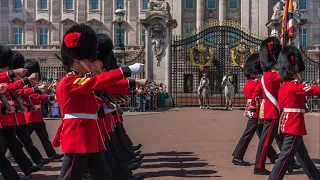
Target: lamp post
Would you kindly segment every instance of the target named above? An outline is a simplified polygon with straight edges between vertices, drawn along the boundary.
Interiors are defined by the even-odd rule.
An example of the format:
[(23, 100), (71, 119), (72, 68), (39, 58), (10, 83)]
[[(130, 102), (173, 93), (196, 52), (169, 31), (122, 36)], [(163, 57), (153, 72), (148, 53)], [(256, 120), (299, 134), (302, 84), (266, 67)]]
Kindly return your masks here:
[(116, 18), (116, 20), (112, 23), (116, 24), (119, 29), (118, 36), (116, 37), (118, 40), (118, 41), (114, 50), (115, 57), (118, 59), (118, 63), (124, 65), (125, 63), (123, 58), (126, 56), (124, 44), (122, 42), (122, 30), (121, 28), (124, 23), (125, 23), (124, 18), (126, 11), (123, 9), (122, 8), (120, 4), (119, 7), (115, 12)]

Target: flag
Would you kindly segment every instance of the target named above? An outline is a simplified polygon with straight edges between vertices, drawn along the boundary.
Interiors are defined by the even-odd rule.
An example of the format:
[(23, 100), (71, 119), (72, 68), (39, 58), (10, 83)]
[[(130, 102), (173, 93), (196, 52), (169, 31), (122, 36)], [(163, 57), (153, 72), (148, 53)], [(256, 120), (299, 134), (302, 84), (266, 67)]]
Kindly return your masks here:
[(282, 34), (281, 36), (283, 45), (286, 45), (289, 41), (291, 39), (294, 37), (294, 27), (293, 20), (294, 22), (293, 15), (293, 0), (287, 0), (286, 3), (284, 10), (283, 19), (283, 23)]

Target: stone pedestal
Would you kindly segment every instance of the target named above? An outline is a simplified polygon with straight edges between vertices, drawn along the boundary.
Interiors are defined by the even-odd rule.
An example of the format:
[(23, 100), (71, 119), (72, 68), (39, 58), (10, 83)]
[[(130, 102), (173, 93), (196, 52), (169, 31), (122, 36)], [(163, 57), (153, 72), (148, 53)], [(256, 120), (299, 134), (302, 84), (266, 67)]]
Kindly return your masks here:
[(146, 71), (146, 78), (150, 81), (155, 81), (158, 83), (163, 83), (167, 88), (168, 93), (171, 94), (172, 88), (172, 81), (171, 83), (172, 75), (171, 47), (172, 39), (172, 30), (177, 27), (177, 20), (173, 19), (170, 13), (170, 8), (169, 3), (162, 0), (157, 0), (149, 3), (149, 9), (146, 14), (146, 18), (140, 20), (141, 24), (145, 27), (146, 31), (146, 65), (145, 63)]
[(282, 30), (282, 23), (281, 19), (277, 20), (271, 20), (266, 24), (267, 28), (271, 29), (271, 31), (270, 36), (274, 36), (280, 38), (282, 32), (281, 28)]

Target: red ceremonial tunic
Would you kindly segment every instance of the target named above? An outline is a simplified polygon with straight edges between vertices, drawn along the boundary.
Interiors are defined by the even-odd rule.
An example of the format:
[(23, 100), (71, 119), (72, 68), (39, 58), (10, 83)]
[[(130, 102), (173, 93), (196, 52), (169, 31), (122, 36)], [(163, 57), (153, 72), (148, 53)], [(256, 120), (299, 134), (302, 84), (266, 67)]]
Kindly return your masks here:
[(32, 102), (36, 109), (35, 111), (29, 111), (24, 113), (27, 123), (37, 123), (44, 122), (42, 115), (41, 106), (43, 101), (48, 101), (50, 96), (45, 94), (34, 93), (29, 96)]
[[(93, 92), (102, 89), (107, 85), (112, 84), (122, 79), (126, 78), (126, 75), (130, 75), (129, 70), (126, 66), (127, 69), (121, 68), (90, 77), (82, 77), (74, 73), (70, 73), (61, 79), (56, 89), (56, 95), (59, 105), (61, 114), (63, 118), (62, 124), (60, 125), (53, 143), (55, 147), (61, 145), (62, 151), (65, 153), (97, 153), (101, 149), (106, 150), (101, 133), (99, 131), (99, 127), (97, 121), (97, 115), (98, 105), (95, 96)], [(126, 70), (125, 72), (121, 70)]]
[(0, 73), (0, 83), (6, 83), (12, 79), (9, 77), (12, 77), (8, 74), (10, 74), (14, 76), (14, 74), (12, 70), (8, 71), (10, 72), (4, 72)]
[[(261, 100), (260, 111), (260, 118), (263, 119), (269, 119), (276, 120), (280, 118), (280, 114), (278, 110), (275, 105), (271, 102), (264, 91), (262, 84), (262, 78), (264, 78), (265, 87), (271, 94), (275, 99), (277, 102), (278, 96), (278, 92), (280, 88), (281, 83), (283, 82), (278, 72), (269, 71), (264, 73), (264, 74), (255, 88), (254, 92), (252, 94), (251, 99), (257, 99), (259, 96)], [(255, 101), (251, 101), (251, 107), (255, 107)]]
[[(248, 79), (246, 83), (243, 88), (244, 93), (247, 103), (247, 105), (245, 113), (246, 113), (245, 115), (247, 116), (247, 112), (249, 109), (252, 99), (251, 100), (252, 94), (253, 92), (259, 81), (260, 80), (252, 79)], [(257, 107), (256, 111), (253, 115), (252, 117), (253, 119), (257, 119), (259, 116), (259, 107)]]
[(304, 118), (305, 104), (305, 96), (320, 96), (320, 86), (315, 86), (307, 87), (301, 83), (296, 81), (286, 81), (281, 87), (279, 91), (279, 95), (278, 99), (280, 108), (283, 113), (280, 120), (280, 129), (282, 133), (297, 135), (302, 136), (307, 134), (306, 129)]
[[(6, 92), (4, 93), (7, 97), (8, 101), (11, 106), (14, 106), (14, 102), (11, 97), (10, 95), (9, 97), (9, 92), (20, 89), (22, 89), (25, 85), (24, 81), (22, 79), (17, 81), (16, 81), (12, 83), (8, 83), (8, 87)], [(12, 126), (19, 125), (19, 122), (17, 122), (15, 117), (15, 113), (13, 112), (14, 113), (9, 113), (6, 115), (4, 115), (0, 114), (0, 124), (3, 126)], [(3, 105), (3, 104), (0, 100), (0, 107), (4, 106)]]

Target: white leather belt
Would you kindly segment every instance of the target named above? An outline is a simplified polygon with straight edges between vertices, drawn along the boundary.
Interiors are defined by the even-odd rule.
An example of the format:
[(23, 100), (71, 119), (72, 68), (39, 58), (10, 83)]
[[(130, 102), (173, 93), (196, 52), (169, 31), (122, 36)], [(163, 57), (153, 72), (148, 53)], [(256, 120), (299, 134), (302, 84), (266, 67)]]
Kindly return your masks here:
[(247, 99), (247, 103), (251, 103), (252, 99)]
[[(14, 105), (14, 101), (10, 100), (7, 102), (11, 105)], [(4, 103), (1, 101), (0, 99), (0, 103)]]
[(41, 105), (34, 105), (34, 107), (39, 109), (40, 107), (41, 109)]
[(96, 120), (98, 118), (97, 115), (98, 114), (93, 114), (77, 113), (73, 113), (71, 114), (66, 114), (64, 115), (64, 119), (87, 119)]
[(305, 109), (301, 109), (291, 108), (284, 108), (283, 112), (294, 113), (305, 113)]

